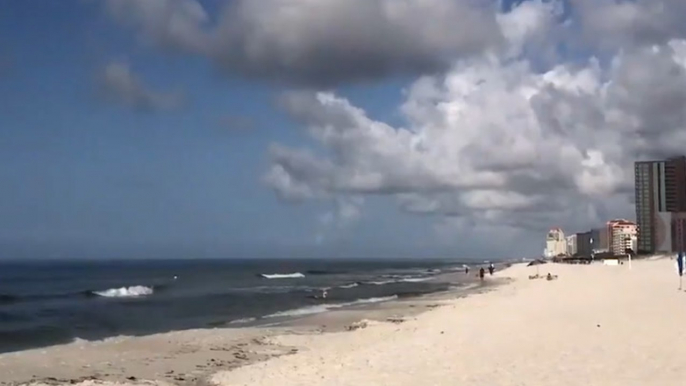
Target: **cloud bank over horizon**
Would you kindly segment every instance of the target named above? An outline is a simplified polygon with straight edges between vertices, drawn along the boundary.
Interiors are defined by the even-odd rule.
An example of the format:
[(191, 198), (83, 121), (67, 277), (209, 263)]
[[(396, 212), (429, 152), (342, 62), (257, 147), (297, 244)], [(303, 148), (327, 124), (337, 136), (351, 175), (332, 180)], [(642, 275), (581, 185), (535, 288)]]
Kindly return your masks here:
[[(531, 0), (510, 4), (481, 0), (236, 0), (212, 15), (197, 0), (107, 1), (106, 11), (117, 23), (135, 32), (141, 43), (161, 49), (204, 57), (224, 74), (277, 82), (289, 88), (279, 99), (279, 107), (303, 127), (314, 142), (314, 148), (274, 144), (269, 148), (270, 166), (263, 180), (282, 200), (295, 202), (332, 201), (338, 208), (325, 216), (321, 222), (353, 221), (363, 216), (367, 197), (386, 197), (408, 214), (436, 217), (437, 233), (486, 238), (502, 234), (494, 243), (505, 250), (507, 243), (520, 237), (533, 237), (556, 225), (572, 231), (582, 231), (613, 217), (633, 217), (633, 162), (638, 159), (665, 157), (684, 153), (686, 134), (686, 3), (679, 0), (549, 0)], [(337, 93), (337, 87), (353, 83), (378, 82), (398, 75), (416, 77), (404, 91), (402, 104), (397, 108), (404, 122), (397, 126), (373, 119), (368, 111)]]

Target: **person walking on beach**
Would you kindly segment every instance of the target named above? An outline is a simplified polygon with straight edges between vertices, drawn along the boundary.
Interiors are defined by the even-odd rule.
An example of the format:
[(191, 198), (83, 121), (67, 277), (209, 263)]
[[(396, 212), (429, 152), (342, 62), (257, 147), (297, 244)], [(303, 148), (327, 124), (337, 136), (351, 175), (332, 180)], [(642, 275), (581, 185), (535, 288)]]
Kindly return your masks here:
[(482, 267), (481, 267), (479, 272), (479, 276), (481, 280), (484, 280), (485, 274), (485, 269)]
[(465, 274), (467, 274), (468, 276), (469, 272), (469, 266), (465, 266)]
[(491, 275), (493, 275), (495, 267), (494, 267), (493, 263), (491, 263), (488, 268), (490, 276)]

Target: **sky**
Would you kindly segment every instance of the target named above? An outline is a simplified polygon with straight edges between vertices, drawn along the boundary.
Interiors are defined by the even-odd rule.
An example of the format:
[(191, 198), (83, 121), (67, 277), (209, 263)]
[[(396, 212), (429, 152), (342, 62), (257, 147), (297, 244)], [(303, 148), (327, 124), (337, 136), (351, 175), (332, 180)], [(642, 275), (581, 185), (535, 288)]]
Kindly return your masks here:
[(686, 153), (686, 3), (681, 0), (229, 0), (106, 0), (22, 1), (0, 0), (0, 257), (430, 257), (487, 258), (537, 256), (543, 252), (545, 232), (552, 226), (579, 233), (617, 217), (633, 218), (633, 161)]

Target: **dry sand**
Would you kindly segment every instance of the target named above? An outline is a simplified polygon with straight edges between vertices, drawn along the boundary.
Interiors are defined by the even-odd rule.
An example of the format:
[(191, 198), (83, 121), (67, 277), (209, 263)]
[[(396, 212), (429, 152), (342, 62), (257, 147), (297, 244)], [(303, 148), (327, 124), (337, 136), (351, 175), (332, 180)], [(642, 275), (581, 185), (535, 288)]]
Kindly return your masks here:
[[(363, 323), (354, 331), (319, 334), (272, 334), (252, 346), (244, 346), (247, 354), (264, 347), (282, 356), (244, 366), (228, 365), (199, 374), (193, 384), (213, 383), (222, 386), (245, 385), (413, 385), (604, 385), (657, 385), (661, 386), (686, 385), (686, 291), (677, 291), (678, 283), (673, 260), (635, 261), (631, 270), (628, 266), (578, 265), (545, 265), (540, 272), (558, 274), (560, 279), (553, 281), (527, 279), (535, 270), (519, 265), (497, 274), (500, 278), (509, 277), (515, 280), (490, 292), (457, 300), (445, 299), (440, 301), (441, 307), (430, 307), (432, 311), (410, 317), (406, 321)], [(51, 366), (77, 359), (73, 349), (56, 360), (59, 347), (44, 350), (43, 358), (35, 351), (0, 356), (0, 381), (9, 379), (4, 374), (9, 369), (26, 368), (28, 372), (47, 362)], [(207, 352), (206, 345), (217, 345), (235, 350), (235, 343), (221, 343), (224, 330), (176, 333), (191, 341), (198, 352)], [(168, 346), (150, 346), (151, 367), (165, 355), (171, 357), (166, 365), (190, 366), (185, 361), (199, 359), (170, 354)], [(146, 377), (148, 381), (115, 379), (123, 384), (148, 384), (152, 381), (179, 384), (173, 377)], [(82, 353), (84, 365), (97, 360), (115, 360), (91, 357), (92, 344)], [(173, 335), (166, 334), (157, 337), (135, 338), (135, 342), (151, 339), (172, 339)], [(109, 355), (117, 351), (107, 341)], [(86, 381), (84, 385), (102, 382)]]
[(305, 352), (215, 375), (212, 380), (221, 385), (465, 385), (686, 385), (686, 293), (677, 291), (677, 277), (671, 260), (647, 262), (634, 262), (632, 271), (626, 266), (581, 265), (571, 266), (552, 265), (541, 268), (542, 272), (551, 271), (560, 276), (557, 281), (527, 280), (532, 268), (517, 266), (503, 273), (518, 280), (493, 292), (460, 300), (400, 325), (380, 325), (350, 333), (329, 334), (325, 339), (309, 336), (276, 338), (275, 343), (311, 348)]

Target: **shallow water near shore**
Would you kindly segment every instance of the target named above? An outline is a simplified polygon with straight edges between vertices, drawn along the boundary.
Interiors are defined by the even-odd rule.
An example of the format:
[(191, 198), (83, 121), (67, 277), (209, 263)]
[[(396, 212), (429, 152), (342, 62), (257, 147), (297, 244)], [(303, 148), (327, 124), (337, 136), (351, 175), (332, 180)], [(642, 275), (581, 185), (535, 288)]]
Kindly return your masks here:
[[(214, 327), (239, 327), (273, 323), (300, 317), (442, 291), (468, 282), (471, 278), (460, 275), (463, 263), (454, 261), (422, 260), (385, 261), (343, 260), (155, 260), (147, 261), (0, 262), (0, 352), (5, 352), (65, 343), (78, 339), (97, 340), (120, 335), (144, 335), (177, 330)], [(315, 299), (325, 287), (328, 291), (327, 300)]]

